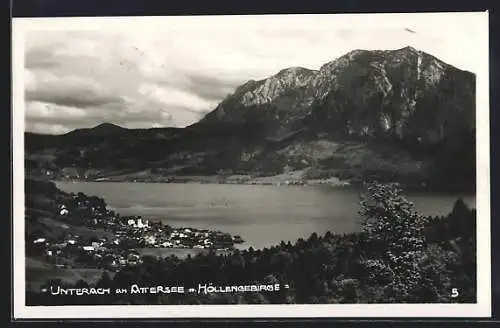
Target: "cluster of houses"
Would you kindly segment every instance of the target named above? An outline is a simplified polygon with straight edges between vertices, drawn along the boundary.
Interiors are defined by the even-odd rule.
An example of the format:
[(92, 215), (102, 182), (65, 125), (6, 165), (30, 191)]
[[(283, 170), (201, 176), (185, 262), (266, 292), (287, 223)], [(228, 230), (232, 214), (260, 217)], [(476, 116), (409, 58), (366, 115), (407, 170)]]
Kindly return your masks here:
[(227, 249), (232, 248), (234, 244), (243, 242), (240, 236), (232, 236), (226, 233), (215, 231), (191, 229), (189, 228), (183, 228), (179, 229), (171, 229), (167, 234), (159, 235), (146, 235), (145, 240), (147, 247), (183, 248), (191, 248), (202, 249), (206, 248), (223, 249)]
[(59, 267), (75, 266), (96, 267), (111, 269), (119, 269), (125, 266), (132, 266), (142, 263), (141, 256), (137, 249), (144, 248), (188, 248), (224, 250), (232, 249), (235, 243), (243, 243), (241, 237), (217, 231), (195, 229), (191, 228), (173, 228), (158, 221), (153, 222), (138, 216), (131, 216), (123, 217), (107, 209), (105, 203), (97, 197), (88, 197), (80, 193), (76, 195), (71, 195), (71, 199), (66, 199), (58, 205), (58, 220), (76, 225), (83, 225), (92, 229), (102, 229), (100, 234), (107, 237), (83, 237), (76, 234), (67, 234), (56, 239), (36, 238), (31, 241), (34, 247), (40, 250), (47, 261)]
[(78, 235), (72, 235), (70, 234), (58, 240), (49, 240), (45, 238), (38, 238), (32, 242), (43, 250), (43, 256), (46, 261), (53, 264), (57, 267), (75, 267), (82, 266), (87, 268), (91, 267), (111, 269), (117, 269), (142, 263), (141, 257), (139, 253), (132, 249), (126, 250), (119, 248), (115, 240), (111, 241), (105, 238), (95, 238), (92, 240), (86, 240)]
[(163, 225), (159, 222), (150, 222), (139, 217), (127, 218), (127, 225), (122, 225), (115, 231), (115, 235), (121, 240), (125, 239), (128, 244), (138, 248), (193, 248), (202, 249), (206, 248), (219, 249), (233, 248), (234, 244), (243, 242), (240, 236), (232, 236), (229, 234), (217, 231), (204, 230), (189, 228), (173, 228), (169, 226)]

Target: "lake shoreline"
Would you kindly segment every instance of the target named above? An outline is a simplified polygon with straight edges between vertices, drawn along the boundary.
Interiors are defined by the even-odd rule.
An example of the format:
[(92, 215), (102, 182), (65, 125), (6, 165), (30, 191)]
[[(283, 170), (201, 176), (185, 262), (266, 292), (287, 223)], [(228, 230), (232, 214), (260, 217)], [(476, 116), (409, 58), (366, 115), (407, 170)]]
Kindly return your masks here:
[(86, 179), (62, 178), (50, 179), (50, 181), (59, 182), (90, 182), (103, 183), (107, 182), (120, 183), (135, 183), (166, 184), (170, 183), (201, 184), (243, 185), (293, 186), (326, 186), (335, 187), (350, 186), (351, 182), (339, 180), (325, 180), (313, 179), (300, 181), (296, 180), (276, 178), (273, 176), (267, 177), (251, 178), (241, 181), (236, 181), (232, 180), (228, 181), (222, 180), (215, 176), (192, 177), (186, 176), (178, 176), (176, 177), (170, 177), (166, 179), (132, 179), (108, 178)]
[[(340, 188), (332, 188), (325, 186), (293, 186), (280, 188), (276, 187), (256, 185), (176, 183), (144, 183), (102, 182), (98, 183), (89, 181), (82, 182), (56, 181), (57, 187), (66, 192), (81, 192), (102, 197), (113, 210), (124, 216), (139, 216), (161, 222), (172, 227), (192, 227), (198, 229), (213, 229), (227, 232), (232, 235), (241, 235), (246, 242), (243, 246), (259, 249), (281, 241), (294, 241), (298, 238), (307, 236), (314, 232), (350, 233), (359, 229), (358, 216), (360, 189), (355, 186), (348, 186)], [(417, 210), (424, 215), (441, 215), (447, 213), (458, 198), (464, 197), (470, 206), (475, 206), (475, 198), (462, 194), (453, 195), (447, 194), (414, 193), (403, 190), (404, 194), (415, 203)]]
[[(340, 189), (362, 189), (366, 182), (355, 182), (344, 180), (339, 180), (335, 182), (321, 182), (318, 180), (305, 180), (304, 182), (284, 181), (277, 179), (273, 180), (273, 177), (263, 177), (267, 181), (258, 180), (240, 181), (236, 182), (232, 181), (218, 181), (216, 176), (205, 176), (204, 179), (198, 179), (199, 176), (191, 178), (187, 176), (182, 176), (184, 177), (167, 180), (133, 179), (129, 180), (108, 178), (102, 179), (80, 179), (68, 178), (46, 179), (55, 183), (60, 182), (66, 183), (70, 182), (77, 183), (102, 183), (157, 184), (188, 184), (211, 185), (230, 185), (253, 186), (295, 187), (311, 188), (320, 187)], [(395, 183), (399, 184), (405, 193), (424, 193), (440, 195), (463, 195), (471, 197), (476, 197), (476, 192), (474, 191), (459, 189), (435, 188), (423, 185), (407, 184), (397, 182), (387, 182), (390, 183)]]

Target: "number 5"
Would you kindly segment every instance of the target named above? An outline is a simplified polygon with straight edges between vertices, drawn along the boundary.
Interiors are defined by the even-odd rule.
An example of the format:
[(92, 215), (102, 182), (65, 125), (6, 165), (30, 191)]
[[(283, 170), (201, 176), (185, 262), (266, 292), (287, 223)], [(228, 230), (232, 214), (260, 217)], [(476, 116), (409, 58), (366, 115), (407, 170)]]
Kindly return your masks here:
[(458, 297), (459, 296), (459, 292), (458, 292), (457, 288), (452, 288), (452, 292), (451, 297), (454, 298)]

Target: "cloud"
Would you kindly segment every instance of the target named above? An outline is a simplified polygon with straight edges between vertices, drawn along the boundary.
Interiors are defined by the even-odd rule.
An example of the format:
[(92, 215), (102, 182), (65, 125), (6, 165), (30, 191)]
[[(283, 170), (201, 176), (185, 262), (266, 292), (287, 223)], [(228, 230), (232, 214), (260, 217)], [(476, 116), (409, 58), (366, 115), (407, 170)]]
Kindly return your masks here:
[[(223, 82), (207, 85), (212, 79), (205, 80), (201, 77), (186, 75), (178, 65), (166, 65), (164, 56), (153, 47), (153, 43), (124, 36), (111, 33), (73, 32), (44, 32), (47, 38), (41, 39), (40, 33), (28, 34), (28, 43), (25, 60), (25, 91), (27, 128), (42, 129), (52, 122), (56, 125), (70, 128), (89, 127), (106, 121), (127, 127), (176, 126), (187, 126), (198, 120), (217, 105), (218, 97), (232, 91), (230, 86)], [(77, 108), (83, 110), (86, 115), (73, 115), (67, 108)], [(57, 131), (63, 130), (58, 126)]]
[(165, 86), (171, 88), (179, 88), (184, 90), (189, 93), (197, 94), (201, 98), (211, 101), (219, 101), (235, 90), (240, 85), (247, 81), (243, 79), (234, 79), (222, 78), (215, 76), (208, 76), (200, 74), (190, 73), (186, 73), (183, 77), (178, 79), (175, 81), (169, 80), (159, 81), (158, 86)]
[[(115, 112), (109, 110), (105, 111), (97, 109), (84, 109), (73, 107), (41, 102), (30, 102), (26, 111), (26, 128), (30, 131), (45, 133), (43, 129), (48, 126), (53, 125), (58, 127), (54, 130), (63, 131), (68, 131), (79, 128), (84, 128), (94, 126), (100, 122), (111, 122), (127, 128), (150, 127), (154, 124), (161, 126), (170, 126), (174, 123), (180, 123), (172, 118), (172, 114), (166, 111), (158, 110), (145, 110), (134, 112), (127, 112), (123, 111)], [(193, 114), (189, 113), (184, 118), (192, 118)], [(60, 128), (65, 126), (65, 129)]]
[(56, 105), (48, 103), (33, 101), (28, 104), (26, 112), (26, 116), (29, 118), (35, 118), (40, 121), (47, 120), (50, 122), (50, 120), (58, 120), (61, 122), (67, 122), (68, 120), (72, 120), (87, 117), (89, 112), (77, 107), (66, 106), (62, 105)]
[(207, 107), (213, 106), (213, 103), (207, 101), (198, 95), (190, 92), (166, 86), (162, 87), (161, 85), (145, 83), (140, 85), (138, 90), (139, 94), (143, 95), (150, 98), (155, 101), (166, 106), (180, 107), (189, 105), (193, 110), (201, 109), (202, 110)]
[(139, 19), (114, 25), (105, 26), (86, 24), (79, 29), (73, 24), (58, 21), (56, 28), (34, 27), (25, 34), (25, 48), (24, 75), (27, 129), (52, 132), (97, 125), (106, 121), (128, 127), (176, 126), (183, 127), (196, 122), (240, 85), (251, 79), (258, 80), (274, 74), (287, 67), (298, 66), (315, 69), (353, 49), (395, 49), (409, 45), (432, 54), (453, 65), (473, 71), (478, 59), (473, 52), (460, 51), (465, 43), (474, 50), (475, 35), (466, 28), (453, 24), (438, 24), (422, 23), (420, 29), (406, 21), (396, 27), (356, 27), (336, 24), (333, 17), (301, 15), (279, 19), (263, 16), (209, 19), (200, 18), (164, 18), (151, 25), (139, 23)]
[(58, 64), (51, 56), (51, 52), (47, 49), (39, 49), (37, 50), (33, 50), (26, 58), (25, 64), (25, 68), (30, 69), (49, 69), (57, 66)]
[(52, 122), (48, 123), (27, 121), (25, 127), (27, 131), (35, 133), (48, 134), (64, 134), (74, 129), (69, 125), (63, 125)]
[(36, 88), (27, 88), (25, 92), (25, 100), (29, 102), (33, 101), (38, 102), (52, 103), (57, 105), (81, 108), (96, 107), (111, 105), (115, 106), (125, 104), (124, 99), (119, 95), (115, 95), (108, 93), (90, 80), (83, 79), (78, 77), (65, 77), (67, 78), (54, 79), (50, 81), (45, 81), (36, 85)]

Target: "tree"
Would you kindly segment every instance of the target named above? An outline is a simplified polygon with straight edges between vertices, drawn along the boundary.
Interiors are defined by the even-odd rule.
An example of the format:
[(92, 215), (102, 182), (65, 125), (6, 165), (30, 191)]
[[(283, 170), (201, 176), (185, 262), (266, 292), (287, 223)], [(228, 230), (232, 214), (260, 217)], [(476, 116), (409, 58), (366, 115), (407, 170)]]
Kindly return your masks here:
[(90, 196), (88, 199), (91, 207), (95, 208), (97, 210), (105, 210), (107, 205), (103, 199), (96, 196)]
[(470, 209), (469, 208), (463, 199), (464, 198), (459, 198), (454, 204), (453, 209), (450, 215), (453, 216), (458, 216), (458, 217), (462, 216), (466, 216), (470, 213)]
[(348, 278), (347, 279), (343, 279), (339, 282), (337, 287), (342, 298), (342, 300), (341, 298), (342, 303), (356, 303), (357, 299), (357, 291), (358, 281), (354, 279)]
[(113, 282), (113, 281), (107, 271), (104, 271), (101, 276), (101, 277), (98, 282), (97, 281), (96, 287), (101, 288), (107, 288), (111, 286)]
[(451, 292), (453, 287), (465, 287), (460, 291), (462, 292), (468, 284), (464, 286), (457, 284), (453, 284), (454, 272), (449, 269), (450, 265), (459, 261), (458, 256), (455, 252), (444, 249), (438, 245), (428, 245), (425, 256), (420, 265), (422, 275), (422, 279), (418, 293), (417, 293), (423, 302), (431, 300), (443, 303), (448, 303), (452, 301)]
[(413, 204), (401, 195), (401, 190), (397, 184), (383, 184), (372, 183), (367, 186), (367, 191), (361, 198), (361, 210), (360, 214), (364, 217), (363, 230), (368, 243), (374, 245), (370, 248), (375, 252), (367, 254), (367, 258), (362, 261), (370, 275), (369, 281), (377, 282), (384, 287), (383, 301), (411, 302), (419, 288), (419, 283), (422, 279), (422, 274), (419, 266), (424, 256), (426, 246), (424, 232), (425, 218), (416, 212)]

